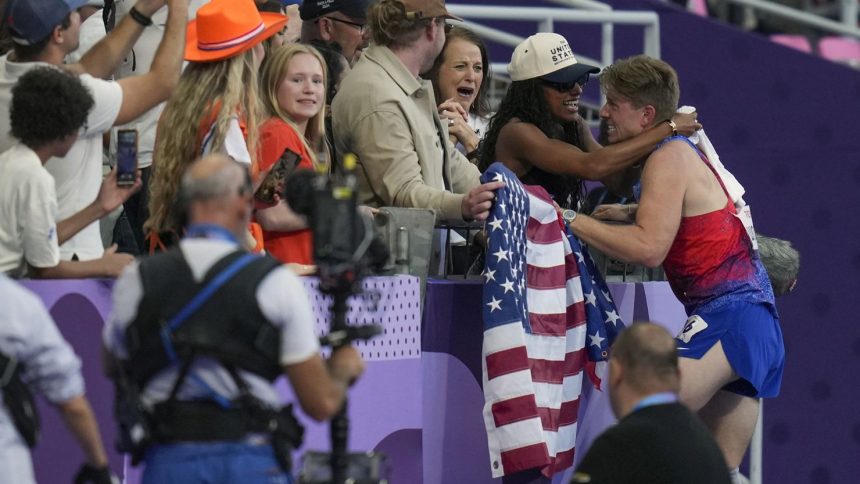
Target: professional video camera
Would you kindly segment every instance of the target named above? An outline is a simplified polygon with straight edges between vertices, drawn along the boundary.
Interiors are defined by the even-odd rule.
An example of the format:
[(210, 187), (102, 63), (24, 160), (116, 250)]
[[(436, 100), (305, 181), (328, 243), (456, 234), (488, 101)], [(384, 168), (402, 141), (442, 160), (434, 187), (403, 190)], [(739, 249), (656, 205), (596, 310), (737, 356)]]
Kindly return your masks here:
[[(346, 325), (347, 298), (361, 291), (361, 280), (372, 268), (379, 272), (388, 259), (388, 250), (384, 243), (375, 236), (371, 219), (358, 212), (355, 188), (356, 182), (354, 174), (356, 157), (348, 153), (344, 158), (343, 169), (337, 174), (330, 176), (321, 175), (309, 170), (297, 170), (286, 179), (284, 196), (293, 211), (306, 217), (313, 233), (315, 262), (318, 268), (321, 292), (332, 295), (330, 333), (321, 338), (321, 344), (336, 348), (356, 340), (368, 340), (382, 331), (379, 325)], [(330, 454), (306, 452), (299, 482), (309, 484), (333, 483), (380, 484), (387, 482), (381, 475), (386, 467), (384, 455), (372, 452), (348, 454), (347, 445), (349, 424), (346, 401), (343, 407), (331, 420), (331, 434), (332, 449)]]
[(310, 170), (297, 170), (286, 180), (284, 196), (293, 211), (306, 217), (313, 233), (314, 245), (314, 258), (319, 270), (320, 290), (331, 295), (342, 291), (352, 295), (360, 291), (359, 281), (372, 269), (377, 272), (381, 271), (388, 258), (388, 248), (379, 238), (375, 237), (372, 220), (357, 211), (354, 170), (355, 156), (348, 153), (344, 158), (343, 168), (338, 174), (330, 176), (320, 175)]

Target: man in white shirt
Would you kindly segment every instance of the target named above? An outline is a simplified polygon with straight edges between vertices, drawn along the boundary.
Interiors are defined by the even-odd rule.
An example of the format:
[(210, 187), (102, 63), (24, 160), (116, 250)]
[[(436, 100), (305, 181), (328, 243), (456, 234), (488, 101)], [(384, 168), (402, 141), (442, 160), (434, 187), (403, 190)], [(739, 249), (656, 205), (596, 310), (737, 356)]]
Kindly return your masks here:
[[(347, 386), (363, 372), (364, 365), (358, 352), (350, 346), (337, 347), (327, 363), (320, 355), (309, 301), (300, 280), (288, 269), (270, 258), (248, 254), (240, 247), (251, 215), (253, 190), (247, 167), (219, 153), (195, 161), (182, 178), (179, 197), (189, 222), (179, 246), (143, 259), (127, 268), (114, 287), (114, 309), (103, 332), (108, 374), (117, 379), (120, 369), (140, 391), (140, 401), (155, 421), (155, 443), (146, 447), (144, 482), (235, 482), (252, 483), (291, 482), (283, 469), (279, 469), (268, 430), (262, 431), (249, 422), (235, 420), (237, 415), (257, 409), (276, 410), (282, 405), (273, 383), (278, 376), (286, 375), (307, 415), (319, 420), (331, 417), (342, 407)], [(249, 259), (188, 316), (176, 323), (176, 315), (184, 313), (202, 286), (227, 274), (243, 258)], [(169, 321), (169, 338), (161, 337), (163, 321)], [(253, 408), (246, 405), (248, 396), (258, 402)]]
[(93, 99), (77, 77), (48, 66), (28, 70), (13, 89), (10, 110), (11, 133), (19, 142), (0, 155), (0, 217), (4, 222), (0, 226), (0, 271), (17, 278), (28, 273), (36, 277), (61, 278), (116, 277), (124, 266), (131, 262), (131, 256), (114, 253), (114, 247), (98, 258), (86, 261), (65, 261), (60, 259), (59, 245), (88, 225), (113, 210), (139, 188), (139, 181), (127, 187), (117, 187), (115, 171), (105, 178), (96, 200), (77, 213), (57, 223), (58, 210), (53, 178), (42, 166), (53, 156), (64, 156), (75, 142), (93, 104)]
[[(23, 368), (21, 379), (29, 389), (42, 395), (57, 408), (70, 432), (72, 432), (85, 456), (86, 462), (78, 475), (89, 480), (75, 482), (111, 483), (111, 475), (97, 422), (85, 393), (80, 360), (62, 336), (47, 310), (37, 296), (19, 286), (4, 275), (0, 273), (0, 353), (13, 360)], [(6, 403), (0, 400), (0, 481), (5, 483), (26, 484), (35, 484), (35, 476), (29, 450), (21, 432), (14, 425)], [(52, 465), (50, 461), (41, 465)]]
[[(49, 159), (45, 167), (55, 179), (59, 219), (67, 218), (89, 205), (97, 196), (102, 176), (102, 135), (114, 125), (127, 123), (169, 97), (179, 78), (187, 17), (188, 0), (167, 0), (169, 11), (165, 35), (151, 70), (145, 74), (112, 82), (102, 80), (113, 73), (143, 29), (151, 24), (151, 15), (165, 4), (165, 0), (139, 0), (135, 6), (135, 14), (119, 23), (114, 30), (85, 54), (77, 64), (68, 64), (63, 67), (77, 74), (90, 91), (95, 102), (79, 138), (64, 157)], [(79, 47), (80, 17), (76, 9), (84, 4), (86, 0), (7, 0), (4, 22), (13, 41), (13, 51), (0, 58), (0, 151), (5, 151), (16, 142), (9, 134), (9, 113), (11, 89), (22, 75), (38, 65), (62, 66), (65, 56)], [(63, 260), (91, 260), (100, 258), (104, 251), (98, 224), (93, 222), (60, 247)]]

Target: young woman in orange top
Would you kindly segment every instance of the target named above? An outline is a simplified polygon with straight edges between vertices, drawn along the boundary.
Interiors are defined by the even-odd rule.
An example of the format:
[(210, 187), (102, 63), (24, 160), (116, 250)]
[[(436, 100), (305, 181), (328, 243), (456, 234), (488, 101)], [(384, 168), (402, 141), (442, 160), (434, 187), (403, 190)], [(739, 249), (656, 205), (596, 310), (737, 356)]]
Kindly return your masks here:
[[(328, 168), (328, 149), (325, 142), (325, 112), (327, 77), (325, 62), (320, 53), (311, 46), (300, 44), (287, 44), (272, 50), (261, 75), (261, 95), (264, 107), (270, 116), (260, 127), (260, 172), (268, 171), (288, 149), (300, 157), (295, 168)], [(262, 226), (266, 252), (285, 263), (313, 265), (311, 232), (304, 218), (293, 212), (284, 200), (278, 197), (273, 205), (256, 210), (255, 219)]]

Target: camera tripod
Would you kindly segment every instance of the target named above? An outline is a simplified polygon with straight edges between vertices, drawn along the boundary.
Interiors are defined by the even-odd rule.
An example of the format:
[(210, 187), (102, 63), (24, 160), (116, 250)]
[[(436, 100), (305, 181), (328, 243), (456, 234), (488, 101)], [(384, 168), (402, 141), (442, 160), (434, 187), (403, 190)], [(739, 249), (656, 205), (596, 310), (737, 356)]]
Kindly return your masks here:
[[(330, 421), (331, 452), (327, 462), (331, 470), (331, 478), (323, 481), (327, 483), (338, 484), (354, 483), (359, 484), (373, 484), (386, 482), (378, 479), (366, 476), (355, 476), (349, 475), (350, 456), (348, 452), (349, 421), (348, 412), (348, 398), (345, 398), (342, 407)], [(331, 309), (331, 328), (329, 333), (321, 338), (321, 344), (335, 349), (359, 340), (367, 340), (381, 333), (382, 327), (374, 324), (355, 326), (346, 325), (347, 300), (350, 294), (356, 292), (342, 287), (327, 290), (322, 288), (323, 292), (331, 294), (333, 299)], [(307, 482), (315, 484), (322, 481), (312, 480)]]

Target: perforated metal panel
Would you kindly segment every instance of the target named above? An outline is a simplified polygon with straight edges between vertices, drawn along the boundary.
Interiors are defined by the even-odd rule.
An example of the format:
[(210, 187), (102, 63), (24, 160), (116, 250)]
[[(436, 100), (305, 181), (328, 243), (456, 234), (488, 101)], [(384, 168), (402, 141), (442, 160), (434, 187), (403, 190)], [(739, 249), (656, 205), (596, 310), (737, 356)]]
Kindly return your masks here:
[[(371, 277), (363, 281), (363, 293), (350, 298), (347, 319), (347, 324), (380, 324), (383, 328), (383, 333), (369, 341), (359, 341), (354, 343), (365, 361), (408, 359), (420, 357), (421, 347), (421, 319), (419, 278), (412, 276), (395, 276), (391, 277)], [(321, 336), (329, 332), (331, 297), (320, 293), (318, 280), (313, 278), (305, 278), (304, 282), (313, 306), (316, 321), (316, 334)]]

